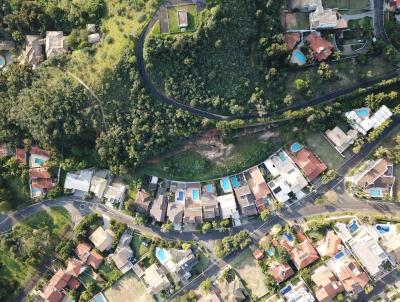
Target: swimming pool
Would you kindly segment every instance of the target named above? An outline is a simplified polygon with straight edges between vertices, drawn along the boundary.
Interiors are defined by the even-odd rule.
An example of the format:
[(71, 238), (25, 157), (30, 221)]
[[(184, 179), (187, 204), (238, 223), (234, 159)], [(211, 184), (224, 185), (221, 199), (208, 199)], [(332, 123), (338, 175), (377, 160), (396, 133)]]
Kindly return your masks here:
[(304, 65), (306, 63), (306, 59), (305, 55), (299, 50), (297, 49), (293, 51), (293, 56), (295, 57), (299, 64)]
[(270, 256), (273, 256), (275, 253), (275, 249), (273, 248), (271, 248), (267, 250), (267, 254)]
[(364, 118), (369, 116), (370, 112), (369, 108), (364, 107), (364, 108), (355, 109), (355, 113), (361, 118)]
[(230, 177), (230, 181), (231, 181), (233, 187), (236, 188), (240, 187), (240, 183), (239, 182), (235, 176), (231, 176), (233, 177)]
[(294, 143), (290, 146), (290, 148), (291, 152), (295, 153), (303, 149), (303, 147), (300, 143), (296, 142)]
[(337, 260), (341, 258), (345, 255), (343, 251), (338, 252), (335, 256), (334, 255), (335, 259), (337, 259)]
[(42, 193), (42, 191), (38, 188), (32, 188), (32, 194), (37, 195)]
[(281, 151), (278, 155), (280, 160), (283, 162), (286, 161), (286, 157), (284, 153), (282, 152)]
[(207, 191), (207, 192), (212, 193), (213, 191), (213, 184), (208, 184), (206, 185)]
[(178, 194), (177, 200), (179, 201), (183, 201), (184, 199), (184, 192), (183, 191), (179, 191)]
[(156, 247), (156, 252), (155, 250), (156, 256), (156, 257), (159, 261), (159, 262), (163, 264), (167, 259), (164, 249)]
[(220, 181), (222, 189), (225, 191), (223, 192), (227, 192), (231, 191), (232, 187), (231, 188), (230, 182), (228, 178), (222, 178)]
[(375, 227), (378, 232), (383, 235), (384, 234), (388, 233), (389, 231), (390, 233), (390, 225), (382, 224), (376, 224)]
[(35, 164), (39, 164), (37, 165), (43, 166), (45, 162), (43, 159), (39, 158), (35, 158), (35, 161), (34, 159)]
[(291, 285), (289, 285), (287, 286), (281, 290), (281, 294), (284, 296), (291, 291), (292, 288)]
[(378, 197), (376, 198), (382, 197), (382, 193), (381, 189), (377, 188), (370, 188), (369, 190), (368, 188), (368, 193), (369, 193), (371, 197)]
[(358, 224), (356, 220), (352, 220), (348, 225), (348, 228), (351, 233), (353, 233), (357, 231), (359, 227)]
[(287, 237), (288, 241), (292, 242), (294, 239), (292, 234), (287, 232), (286, 232), (283, 234)]
[(0, 69), (2, 69), (6, 64), (6, 62), (4, 56), (0, 55)]
[(193, 200), (198, 200), (200, 196), (200, 192), (199, 189), (193, 189), (192, 192), (192, 196)]

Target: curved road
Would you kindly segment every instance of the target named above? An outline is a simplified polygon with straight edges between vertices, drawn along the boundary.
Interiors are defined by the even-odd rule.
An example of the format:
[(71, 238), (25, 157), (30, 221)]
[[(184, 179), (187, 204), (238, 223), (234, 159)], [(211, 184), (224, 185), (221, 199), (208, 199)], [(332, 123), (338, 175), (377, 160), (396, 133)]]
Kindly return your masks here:
[[(137, 62), (140, 77), (144, 85), (155, 98), (164, 103), (191, 113), (192, 114), (214, 120), (226, 120), (228, 121), (238, 119), (250, 119), (262, 117), (269, 118), (277, 114), (281, 114), (287, 111), (295, 110), (312, 106), (322, 105), (333, 101), (340, 97), (360, 88), (365, 88), (385, 80), (391, 79), (400, 75), (400, 68), (365, 81), (342, 88), (336, 90), (319, 97), (316, 97), (308, 101), (299, 103), (270, 113), (260, 114), (254, 113), (242, 115), (223, 115), (210, 112), (190, 106), (172, 98), (157, 90), (157, 89), (151, 81), (146, 70), (146, 66), (144, 58), (144, 46), (146, 38), (150, 32), (155, 23), (159, 17), (157, 13), (145, 27), (139, 36), (135, 52), (136, 52)], [(383, 22), (383, 18), (379, 19), (379, 23)], [(381, 0), (373, 0), (376, 1), (383, 1)]]

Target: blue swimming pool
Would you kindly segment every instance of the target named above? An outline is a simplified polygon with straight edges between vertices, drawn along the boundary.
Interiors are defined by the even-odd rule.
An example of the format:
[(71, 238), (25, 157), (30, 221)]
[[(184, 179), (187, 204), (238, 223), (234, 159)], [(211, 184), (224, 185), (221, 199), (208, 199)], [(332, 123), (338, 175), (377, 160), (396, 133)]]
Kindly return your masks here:
[(363, 108), (355, 109), (355, 113), (361, 118), (368, 117), (370, 112), (369, 108), (365, 108), (367, 107)]
[(156, 256), (156, 258), (160, 261), (158, 262), (163, 263), (165, 262), (167, 257), (166, 256), (164, 249), (156, 247), (156, 252), (155, 250)]
[(222, 178), (220, 181), (222, 189), (226, 192), (230, 191), (231, 189), (231, 187), (230, 182), (228, 178)]
[(371, 197), (375, 197), (378, 198), (382, 196), (382, 194), (380, 193), (382, 193), (381, 189), (377, 188), (370, 188), (369, 190), (368, 188), (368, 193), (369, 193)]
[(42, 166), (44, 165), (45, 161), (43, 159), (39, 158), (35, 158), (34, 163), (35, 161), (35, 164)]
[(357, 231), (359, 227), (358, 224), (356, 220), (352, 220), (348, 225), (348, 228), (351, 233), (353, 233)]
[(43, 192), (38, 188), (32, 188), (32, 193), (36, 195), (36, 194), (40, 194)]
[(207, 184), (206, 189), (207, 187), (207, 192), (212, 193), (213, 191), (213, 184)]
[(284, 296), (285, 295), (289, 292), (290, 292), (292, 288), (291, 289), (291, 285), (289, 285), (287, 286), (281, 290), (281, 294)]
[(278, 157), (279, 155), (279, 158), (282, 162), (286, 161), (286, 156), (283, 152), (279, 152)]
[(389, 232), (390, 231), (390, 227), (391, 226), (382, 224), (379, 224), (375, 225), (376, 230), (381, 234), (385, 234)]
[(292, 234), (287, 232), (284, 233), (284, 234), (287, 238), (288, 240), (292, 242), (294, 239)]
[(293, 51), (293, 55), (301, 65), (304, 65), (306, 63), (306, 59), (305, 55), (299, 50), (297, 49)]
[(0, 69), (4, 67), (6, 63), (5, 59), (1, 54), (0, 56)]
[(345, 255), (343, 251), (338, 252), (335, 256), (334, 255), (335, 259), (339, 259), (343, 257)]
[(270, 256), (273, 256), (275, 253), (275, 249), (273, 248), (271, 248), (267, 250), (267, 254)]
[(239, 182), (235, 176), (231, 176), (233, 177), (230, 177), (230, 180), (232, 184), (233, 188), (237, 188), (240, 187), (240, 183)]
[(178, 194), (177, 200), (179, 201), (183, 201), (184, 199), (184, 192), (183, 191), (179, 191)]
[(295, 153), (303, 149), (303, 147), (300, 143), (296, 142), (294, 143), (290, 146), (290, 148), (291, 152)]
[(193, 200), (198, 200), (200, 197), (200, 193), (199, 189), (196, 189), (192, 190), (192, 196)]

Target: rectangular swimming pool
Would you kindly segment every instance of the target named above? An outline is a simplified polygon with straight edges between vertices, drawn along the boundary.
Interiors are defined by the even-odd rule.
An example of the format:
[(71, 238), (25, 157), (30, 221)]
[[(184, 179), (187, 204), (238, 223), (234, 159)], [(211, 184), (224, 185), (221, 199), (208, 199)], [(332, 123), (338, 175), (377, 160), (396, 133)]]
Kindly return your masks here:
[(237, 188), (240, 187), (240, 183), (239, 182), (235, 176), (231, 176), (233, 177), (230, 177), (230, 180), (232, 184), (233, 188)]
[(200, 193), (199, 189), (193, 189), (192, 192), (192, 196), (193, 200), (199, 200), (200, 194)]
[(221, 186), (224, 191), (224, 192), (228, 192), (231, 191), (232, 187), (231, 187), (229, 179), (227, 177), (220, 179)]

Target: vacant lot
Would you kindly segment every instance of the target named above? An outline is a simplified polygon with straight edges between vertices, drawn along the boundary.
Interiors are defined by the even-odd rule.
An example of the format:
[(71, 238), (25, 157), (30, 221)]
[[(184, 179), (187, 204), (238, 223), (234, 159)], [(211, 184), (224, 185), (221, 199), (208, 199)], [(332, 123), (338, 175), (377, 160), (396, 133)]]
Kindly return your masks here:
[(180, 5), (172, 6), (168, 7), (168, 15), (169, 29), (170, 33), (180, 33), (181, 31), (178, 20), (178, 11), (182, 11), (187, 12), (188, 22), (188, 26), (185, 31), (193, 31), (196, 29), (197, 23), (197, 12), (196, 5), (192, 4), (187, 4), (189, 5)]
[(139, 279), (135, 276), (133, 272), (128, 273), (104, 292), (105, 296), (109, 302), (122, 302), (120, 301), (129, 302), (148, 302), (153, 301), (152, 297), (147, 293), (143, 285)]
[(244, 282), (245, 285), (251, 293), (252, 296), (260, 298), (267, 294), (267, 289), (264, 283), (264, 276), (262, 272), (261, 268), (257, 262), (253, 257), (249, 248), (246, 252), (244, 252), (231, 263), (232, 267), (236, 270), (237, 273)]
[(339, 154), (339, 152), (334, 149), (324, 137), (322, 133), (314, 133), (307, 136), (306, 140), (306, 144), (329, 168), (333, 168), (335, 169), (339, 167), (343, 163), (345, 159)]

